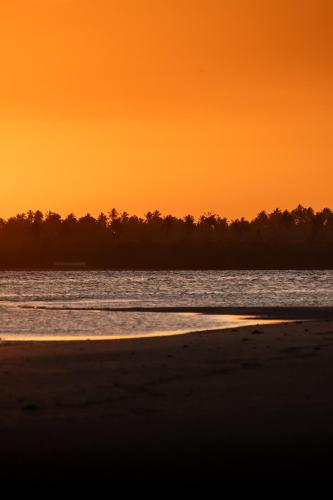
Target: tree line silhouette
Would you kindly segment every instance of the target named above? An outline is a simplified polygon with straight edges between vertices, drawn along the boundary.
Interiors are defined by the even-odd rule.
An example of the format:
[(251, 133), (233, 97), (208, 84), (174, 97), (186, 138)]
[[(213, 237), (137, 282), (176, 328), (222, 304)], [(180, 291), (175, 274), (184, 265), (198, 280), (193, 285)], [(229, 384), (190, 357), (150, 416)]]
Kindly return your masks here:
[(318, 212), (300, 205), (292, 211), (277, 209), (270, 213), (262, 211), (252, 221), (244, 218), (229, 221), (211, 212), (196, 219), (191, 215), (180, 218), (170, 215), (162, 216), (159, 211), (149, 212), (143, 218), (113, 209), (107, 214), (102, 213), (96, 218), (88, 214), (78, 219), (73, 213), (64, 218), (51, 211), (45, 215), (40, 211), (19, 214), (6, 220), (0, 218), (0, 268), (49, 268), (76, 267), (120, 269), (234, 269), (333, 268), (333, 213), (328, 207)]

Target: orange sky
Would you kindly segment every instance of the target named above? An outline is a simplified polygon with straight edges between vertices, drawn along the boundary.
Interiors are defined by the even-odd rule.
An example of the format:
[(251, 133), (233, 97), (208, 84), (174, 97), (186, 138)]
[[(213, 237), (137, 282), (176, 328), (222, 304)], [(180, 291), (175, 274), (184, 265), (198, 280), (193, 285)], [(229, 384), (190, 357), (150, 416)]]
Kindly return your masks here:
[(290, 208), (299, 203), (320, 208), (333, 205), (333, 29), (333, 2), (328, 0), (1, 0), (0, 9), (0, 201), (0, 215), (5, 217), (31, 208), (75, 213), (107, 211), (113, 207), (141, 214), (156, 208), (179, 215), (215, 211), (230, 217), (253, 216), (261, 209)]

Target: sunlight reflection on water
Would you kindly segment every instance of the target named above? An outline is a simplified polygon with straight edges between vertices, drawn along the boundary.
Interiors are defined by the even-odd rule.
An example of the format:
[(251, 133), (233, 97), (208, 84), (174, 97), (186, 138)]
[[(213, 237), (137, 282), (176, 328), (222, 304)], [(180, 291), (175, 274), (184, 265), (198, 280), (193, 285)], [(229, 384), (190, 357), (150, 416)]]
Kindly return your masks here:
[(2, 338), (13, 339), (25, 338), (70, 337), (79, 338), (149, 336), (182, 333), (192, 331), (234, 327), (244, 324), (244, 320), (237, 317), (214, 315), (150, 312), (130, 312), (108, 311), (109, 307), (134, 307), (255, 306), (333, 306), (333, 271), (143, 271), (98, 271), (58, 272), (0, 272), (0, 329)]

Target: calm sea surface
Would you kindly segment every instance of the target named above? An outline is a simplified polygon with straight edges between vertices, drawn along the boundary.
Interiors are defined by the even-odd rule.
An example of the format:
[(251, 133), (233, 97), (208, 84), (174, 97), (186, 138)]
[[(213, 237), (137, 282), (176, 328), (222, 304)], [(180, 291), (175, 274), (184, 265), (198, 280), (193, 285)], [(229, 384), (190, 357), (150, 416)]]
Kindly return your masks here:
[(46, 338), (83, 338), (145, 336), (238, 326), (244, 322), (234, 317), (215, 315), (176, 313), (109, 311), (111, 307), (206, 306), (333, 306), (333, 271), (140, 271), (112, 271), (60, 272), (0, 272), (0, 335), (2, 339)]

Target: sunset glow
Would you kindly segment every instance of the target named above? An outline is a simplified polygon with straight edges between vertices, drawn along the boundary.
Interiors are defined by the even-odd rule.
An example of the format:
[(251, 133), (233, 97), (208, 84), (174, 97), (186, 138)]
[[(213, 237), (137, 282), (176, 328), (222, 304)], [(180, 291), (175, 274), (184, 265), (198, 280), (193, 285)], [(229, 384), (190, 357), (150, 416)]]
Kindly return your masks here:
[(299, 203), (319, 209), (332, 205), (333, 186), (332, 147), (333, 65), (332, 2), (328, 0), (172, 0), (160, 2), (147, 0), (3, 0), (0, 9), (1, 74), (0, 85), (0, 161), (2, 177), (0, 192), (2, 218), (29, 209), (54, 210), (63, 214), (108, 211), (113, 207), (141, 214), (154, 209), (181, 215), (190, 212), (196, 215), (209, 210), (231, 217), (252, 216), (262, 209), (291, 208)]

